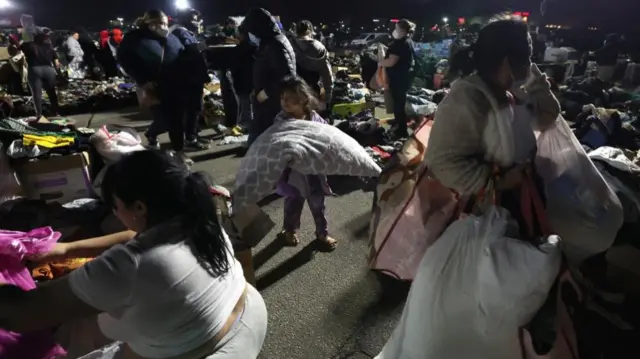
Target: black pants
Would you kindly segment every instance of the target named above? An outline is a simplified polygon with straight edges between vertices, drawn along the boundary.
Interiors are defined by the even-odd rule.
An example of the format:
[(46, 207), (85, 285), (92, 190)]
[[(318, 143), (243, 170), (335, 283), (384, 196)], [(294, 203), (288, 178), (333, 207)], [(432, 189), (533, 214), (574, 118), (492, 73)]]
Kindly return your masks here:
[(407, 124), (408, 118), (405, 110), (407, 99), (407, 93), (409, 89), (408, 81), (400, 80), (394, 80), (390, 79), (389, 88), (393, 102), (393, 111), (396, 124), (397, 128), (399, 132), (407, 132)]
[(249, 128), (248, 145), (249, 146), (264, 132), (271, 126), (281, 109), (279, 99), (268, 99), (263, 103), (259, 103), (254, 99), (253, 105), (254, 113), (254, 118)]
[(153, 121), (146, 132), (146, 136), (151, 140), (156, 140), (159, 135), (168, 131), (172, 148), (175, 152), (184, 150), (185, 136), (187, 141), (193, 141), (197, 140), (198, 126), (198, 117), (202, 108), (202, 99), (201, 90), (197, 91), (193, 90), (184, 90), (183, 92), (171, 94), (172, 96), (166, 95), (161, 97), (161, 104), (151, 107)]
[(238, 104), (233, 87), (233, 84), (229, 77), (229, 73), (226, 71), (220, 71), (220, 80), (221, 92), (223, 107), (225, 114), (225, 120), (224, 125), (229, 128), (234, 127), (237, 123)]
[(36, 66), (28, 68), (28, 81), (32, 94), (37, 119), (42, 115), (42, 91), (45, 90), (50, 100), (53, 112), (57, 113), (59, 108), (59, 104), (55, 86), (56, 86), (56, 80), (57, 74), (55, 69), (51, 66)]

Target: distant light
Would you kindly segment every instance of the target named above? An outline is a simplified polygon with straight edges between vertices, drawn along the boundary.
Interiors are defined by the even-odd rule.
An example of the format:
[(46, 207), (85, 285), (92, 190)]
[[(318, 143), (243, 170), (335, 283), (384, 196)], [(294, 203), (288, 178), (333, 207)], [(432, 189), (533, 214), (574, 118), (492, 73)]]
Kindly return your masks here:
[(460, 17), (459, 19), (458, 17), (458, 24), (463, 25), (465, 24), (466, 20), (464, 17)]
[(398, 23), (399, 21), (399, 19), (391, 19), (390, 22), (393, 23)]
[(0, 9), (4, 9), (11, 8), (13, 7), (13, 3), (11, 1), (7, 0), (0, 0)]
[(119, 17), (115, 19), (118, 20), (116, 21), (123, 22), (124, 19), (121, 17)]
[[(185, 10), (190, 8), (190, 4), (189, 4), (188, 0), (176, 0), (175, 3), (175, 5), (176, 9), (181, 10)], [(3, 0), (0, 0), (1, 1)]]
[(448, 23), (449, 20), (448, 17), (443, 17), (442, 20), (444, 23)]

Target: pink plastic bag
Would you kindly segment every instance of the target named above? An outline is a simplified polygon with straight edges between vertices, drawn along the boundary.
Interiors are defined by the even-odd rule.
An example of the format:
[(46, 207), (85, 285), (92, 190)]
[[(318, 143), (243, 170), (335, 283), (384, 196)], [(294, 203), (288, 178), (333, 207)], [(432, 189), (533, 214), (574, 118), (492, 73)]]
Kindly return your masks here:
[[(41, 253), (50, 250), (60, 237), (60, 232), (55, 232), (49, 227), (43, 227), (26, 233), (22, 232), (0, 230), (0, 283), (14, 285), (26, 290), (33, 290), (36, 286), (28, 270), (22, 262), (25, 256)], [(52, 359), (65, 354), (64, 349), (56, 344), (51, 330), (21, 334), (0, 330), (0, 358), (7, 359)]]
[(378, 200), (374, 207), (370, 228), (369, 264), (371, 269), (376, 270), (403, 280), (413, 280), (421, 260), (427, 250), (445, 229), (457, 210), (457, 201), (453, 192), (429, 176), (423, 161), (432, 124), (432, 120), (426, 120), (405, 144), (402, 151), (397, 154), (397, 162), (394, 166), (383, 171), (377, 188)]

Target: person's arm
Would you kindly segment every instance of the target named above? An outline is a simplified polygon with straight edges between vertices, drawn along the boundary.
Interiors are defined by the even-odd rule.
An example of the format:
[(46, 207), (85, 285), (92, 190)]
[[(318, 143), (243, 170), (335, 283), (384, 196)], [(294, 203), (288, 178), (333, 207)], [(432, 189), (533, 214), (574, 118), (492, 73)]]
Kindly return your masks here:
[(141, 66), (142, 62), (138, 57), (135, 47), (137, 37), (129, 35), (130, 36), (124, 37), (118, 48), (117, 55), (117, 61), (127, 74), (135, 80), (137, 84), (144, 84), (150, 81), (144, 73), (144, 65)]
[[(288, 52), (285, 47), (278, 44), (273, 44), (270, 46), (275, 46), (275, 49), (271, 49), (267, 59), (270, 63), (269, 69), (279, 76), (276, 76), (280, 79), (297, 74), (295, 73), (295, 58), (290, 58), (294, 56), (294, 55)], [(279, 98), (279, 81), (275, 81), (272, 83), (267, 85), (263, 90), (266, 96), (262, 102), (268, 98)]]
[(491, 166), (484, 161), (483, 133), (487, 123), (487, 114), (482, 112), (471, 98), (476, 96), (480, 102), (482, 95), (478, 90), (477, 94), (451, 94), (440, 104), (429, 136), (428, 149), (425, 159), (429, 169), (441, 184), (462, 194), (475, 194), (487, 185), (492, 171)]
[(66, 249), (64, 253), (66, 258), (90, 258), (98, 256), (115, 245), (126, 243), (135, 237), (136, 232), (135, 232), (129, 230), (125, 231), (103, 236), (67, 243), (60, 243), (65, 245)]
[(325, 66), (322, 69), (320, 74), (325, 92), (325, 101), (327, 104), (331, 103), (331, 98), (334, 85), (334, 79), (332, 69), (328, 57), (327, 57)]
[(400, 59), (402, 55), (402, 51), (401, 47), (402, 43), (399, 41), (394, 41), (389, 47), (387, 51), (388, 57), (385, 59), (379, 61), (378, 65), (386, 68), (393, 67), (397, 64)]

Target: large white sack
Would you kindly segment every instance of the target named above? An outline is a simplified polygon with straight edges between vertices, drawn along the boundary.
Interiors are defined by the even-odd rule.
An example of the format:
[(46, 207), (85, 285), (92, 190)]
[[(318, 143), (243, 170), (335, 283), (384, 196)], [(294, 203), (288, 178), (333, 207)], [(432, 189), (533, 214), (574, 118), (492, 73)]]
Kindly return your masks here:
[(471, 216), (454, 222), (430, 248), (423, 257), (399, 323), (377, 359), (520, 359), (522, 352), (519, 336), (519, 329), (529, 322), (545, 301), (559, 271), (561, 259), (558, 236), (550, 236), (543, 245), (536, 247), (522, 241), (505, 237), (509, 216), (505, 209), (490, 207), (483, 217)]
[(613, 243), (623, 222), (624, 216), (622, 206), (616, 194), (609, 186), (582, 147), (563, 118), (559, 117), (554, 127), (540, 134), (538, 138), (538, 150), (535, 162), (537, 171), (544, 183), (547, 201), (546, 210), (552, 231), (563, 239), (563, 249), (570, 262), (577, 264), (591, 256), (608, 250)]

